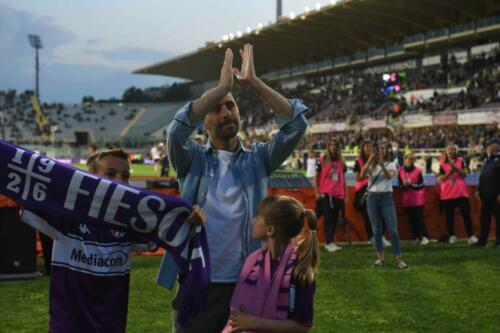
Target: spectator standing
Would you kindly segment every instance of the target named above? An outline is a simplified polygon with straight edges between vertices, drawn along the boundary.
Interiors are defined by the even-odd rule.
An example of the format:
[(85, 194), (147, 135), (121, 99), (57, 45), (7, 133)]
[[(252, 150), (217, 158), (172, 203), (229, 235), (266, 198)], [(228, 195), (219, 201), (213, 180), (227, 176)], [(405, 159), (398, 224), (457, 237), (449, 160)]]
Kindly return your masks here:
[(339, 213), (345, 209), (345, 204), (344, 199), (346, 194), (345, 187), (345, 173), (347, 169), (342, 154), (342, 150), (339, 141), (335, 138), (331, 138), (326, 150), (318, 163), (315, 184), (316, 197), (320, 202), (320, 208), (324, 219), (325, 245), (325, 249), (330, 252), (338, 251), (342, 248), (336, 245), (333, 241), (338, 220)]
[(308, 152), (306, 163), (306, 176), (311, 183), (312, 184), (314, 184), (315, 179), (316, 175), (317, 164), (317, 160), (315, 156), (315, 153), (313, 149), (309, 149)]
[(446, 213), (446, 220), (449, 237), (448, 242), (451, 244), (456, 242), (454, 219), (454, 211), (455, 207), (459, 208), (462, 216), (468, 237), (469, 244), (477, 243), (477, 239), (474, 235), (467, 189), (465, 182), (465, 178), (467, 175), (467, 169), (463, 158), (457, 154), (457, 147), (454, 145), (449, 145), (446, 150), (441, 159), (439, 175), (438, 179), (440, 183), (440, 198)]
[(427, 245), (429, 242), (424, 219), (425, 191), (425, 187), (422, 175), (422, 170), (414, 165), (415, 157), (413, 153), (411, 153), (405, 156), (405, 165), (399, 169), (399, 182), (402, 187), (402, 207), (405, 208), (414, 236), (421, 245)]
[(492, 138), (487, 144), (487, 159), (482, 167), (479, 179), (478, 191), (478, 195), (481, 201), (480, 219), (481, 225), (481, 229), (479, 239), (476, 245), (479, 246), (485, 246), (487, 242), (491, 223), (492, 215), (494, 216), (496, 223), (496, 241), (494, 245), (495, 247), (500, 248), (500, 229), (499, 225), (500, 219), (500, 138)]
[(384, 265), (385, 259), (382, 226), (382, 216), (386, 222), (391, 238), (393, 254), (398, 268), (403, 269), (408, 269), (409, 267), (401, 258), (400, 240), (397, 228), (397, 217), (392, 192), (392, 178), (396, 175), (397, 171), (395, 163), (391, 162), (391, 158), (387, 146), (381, 144), (377, 152), (371, 154), (369, 159), (363, 168), (360, 177), (369, 177), (369, 183), (367, 189), (368, 193), (367, 200), (367, 207), (374, 234), (374, 245), (378, 259), (374, 263), (374, 267), (380, 267)]

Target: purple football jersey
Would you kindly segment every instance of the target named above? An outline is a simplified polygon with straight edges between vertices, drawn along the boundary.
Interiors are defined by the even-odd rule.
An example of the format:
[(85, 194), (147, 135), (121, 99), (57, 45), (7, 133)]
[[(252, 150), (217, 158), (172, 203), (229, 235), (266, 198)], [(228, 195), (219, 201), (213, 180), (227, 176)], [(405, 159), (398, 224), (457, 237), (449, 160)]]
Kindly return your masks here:
[(93, 226), (85, 224), (78, 224), (59, 221), (52, 221), (48, 218), (37, 215), (29, 211), (23, 211), (22, 220), (54, 239), (52, 258), (50, 289), (50, 313), (49, 332), (125, 332), (127, 317), (132, 241), (127, 233)]

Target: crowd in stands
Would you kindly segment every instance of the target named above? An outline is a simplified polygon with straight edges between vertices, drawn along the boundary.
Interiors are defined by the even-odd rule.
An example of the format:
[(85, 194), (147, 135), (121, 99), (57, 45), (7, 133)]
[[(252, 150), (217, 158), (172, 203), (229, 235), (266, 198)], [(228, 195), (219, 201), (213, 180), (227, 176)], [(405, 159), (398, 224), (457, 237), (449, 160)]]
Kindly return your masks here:
[[(299, 97), (311, 108), (307, 115), (311, 122), (345, 121), (349, 124), (357, 124), (360, 117), (395, 117), (406, 113), (423, 112), (434, 113), (449, 110), (459, 110), (500, 105), (500, 51), (497, 49), (488, 55), (483, 54), (472, 58), (465, 62), (459, 62), (454, 56), (441, 58), (441, 64), (412, 70), (407, 70), (398, 78), (401, 89), (399, 95), (381, 93), (383, 85), (382, 74), (373, 74), (353, 71), (333, 76), (313, 77), (293, 88), (281, 88), (275, 83), (274, 88), (282, 91), (285, 96)], [(384, 129), (372, 129), (364, 132), (359, 124), (357, 130), (338, 133), (341, 143), (348, 151), (359, 144), (365, 137), (375, 142), (383, 140), (397, 141), (402, 147), (410, 147), (414, 149), (445, 147), (447, 143), (453, 142), (462, 148), (473, 148), (481, 145), (486, 140), (498, 134), (498, 121), (493, 120), (490, 125), (462, 126), (453, 125), (428, 127), (413, 129), (396, 128), (389, 126)], [(256, 135), (251, 129), (268, 123), (272, 116), (265, 106), (252, 94), (244, 90), (240, 90), (235, 93), (242, 116), (247, 144), (257, 140), (266, 140), (266, 135)], [(299, 148), (304, 149), (311, 147), (315, 149), (324, 149), (328, 138), (332, 134), (311, 134), (304, 139)], [(427, 99), (410, 94), (406, 99), (403, 93), (423, 89), (436, 89), (431, 97)], [(458, 93), (450, 94), (437, 91), (445, 88), (461, 87)]]
[[(455, 125), (438, 126), (409, 129), (390, 130), (385, 128), (383, 129), (375, 129), (365, 132), (359, 131), (343, 132), (337, 134), (342, 145), (348, 152), (354, 147), (359, 145), (363, 140), (368, 139), (374, 142), (391, 141), (396, 141), (402, 147), (409, 147), (413, 149), (440, 148), (444, 147), (449, 143), (454, 143), (460, 148), (467, 148), (472, 149), (483, 144), (488, 139), (500, 134), (497, 123), (488, 125), (459, 126)], [(315, 149), (324, 149), (332, 133), (327, 134), (321, 134), (311, 135), (305, 138), (302, 143), (302, 148), (309, 146)]]
[[(366, 137), (378, 142), (382, 137), (397, 142), (403, 147), (422, 148), (444, 147), (447, 142), (454, 142), (460, 147), (473, 148), (499, 131), (494, 126), (435, 126), (430, 128), (406, 129), (390, 126), (385, 129), (373, 129), (363, 132), (359, 120), (364, 117), (392, 119), (400, 115), (415, 112), (435, 113), (447, 110), (458, 110), (500, 105), (500, 52), (498, 48), (490, 53), (472, 57), (466, 61), (459, 61), (453, 56), (443, 56), (439, 64), (403, 70), (397, 74), (398, 93), (383, 91), (384, 82), (382, 73), (370, 73), (367, 69), (353, 70), (333, 75), (312, 76), (294, 86), (289, 82), (282, 86), (277, 82), (269, 82), (271, 86), (287, 96), (301, 99), (310, 109), (307, 114), (310, 123), (344, 121), (358, 129), (340, 134), (341, 143), (347, 150), (358, 145)], [(56, 137), (63, 131), (70, 131), (75, 128), (92, 128), (97, 134), (109, 131), (105, 124), (115, 120), (130, 121), (137, 115), (138, 109), (134, 105), (103, 104), (96, 102), (70, 105), (42, 103), (43, 109), (49, 121), (46, 132), (50, 133), (49, 127), (57, 124)], [(22, 144), (41, 136), (31, 104), (32, 90), (17, 95), (14, 91), (0, 91), (0, 110), (3, 115), (2, 126), (6, 134), (5, 139)], [(257, 135), (252, 131), (257, 127), (264, 127), (269, 135), (273, 129), (271, 112), (249, 89), (237, 85), (233, 94), (238, 103), (241, 116), (241, 124), (247, 143), (266, 139), (266, 135)], [(325, 149), (327, 134), (313, 134), (302, 141), (300, 148)], [(429, 98), (407, 93), (423, 89), (434, 89), (434, 93)], [(458, 88), (453, 95), (438, 89)]]
[[(469, 109), (500, 103), (500, 51), (497, 49), (488, 55), (482, 54), (462, 63), (453, 56), (449, 57), (443, 56), (440, 64), (401, 71), (397, 77), (398, 93), (391, 91), (381, 92), (384, 87), (383, 74), (379, 73), (366, 73), (362, 70), (345, 72), (340, 74), (311, 77), (292, 88), (281, 87), (276, 83), (272, 86), (287, 96), (296, 96), (302, 99), (310, 108), (308, 118), (319, 121), (328, 121), (366, 116), (374, 117), (397, 116), (405, 112), (429, 112), (433, 113), (448, 110), (456, 110)], [(245, 90), (241, 90), (234, 92), (246, 122), (250, 126), (260, 126), (266, 123), (270, 118), (269, 112), (259, 102), (257, 97)], [(402, 95), (406, 92), (424, 89), (442, 89), (454, 87), (462, 88), (456, 93), (451, 94), (435, 91), (432, 97), (426, 99), (412, 94), (407, 98)]]

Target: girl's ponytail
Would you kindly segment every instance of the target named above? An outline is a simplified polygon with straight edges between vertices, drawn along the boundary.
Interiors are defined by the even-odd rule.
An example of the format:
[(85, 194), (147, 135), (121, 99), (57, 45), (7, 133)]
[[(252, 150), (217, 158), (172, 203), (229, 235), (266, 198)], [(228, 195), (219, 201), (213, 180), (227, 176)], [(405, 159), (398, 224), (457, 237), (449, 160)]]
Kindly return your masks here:
[(305, 209), (303, 213), (309, 230), (308, 234), (298, 247), (297, 252), (297, 262), (293, 274), (294, 279), (298, 284), (303, 285), (311, 284), (315, 279), (316, 268), (317, 268), (319, 261), (319, 245), (316, 233), (317, 227), (317, 219), (315, 213), (309, 209)]

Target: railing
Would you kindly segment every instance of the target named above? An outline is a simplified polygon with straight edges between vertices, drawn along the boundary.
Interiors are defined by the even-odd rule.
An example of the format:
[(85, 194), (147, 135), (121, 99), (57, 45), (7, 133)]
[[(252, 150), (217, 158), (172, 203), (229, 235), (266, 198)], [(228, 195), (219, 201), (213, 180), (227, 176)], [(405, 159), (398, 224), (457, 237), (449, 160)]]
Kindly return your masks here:
[(477, 22), (477, 28), (483, 28), (489, 26), (500, 24), (500, 15), (495, 16), (479, 19)]

